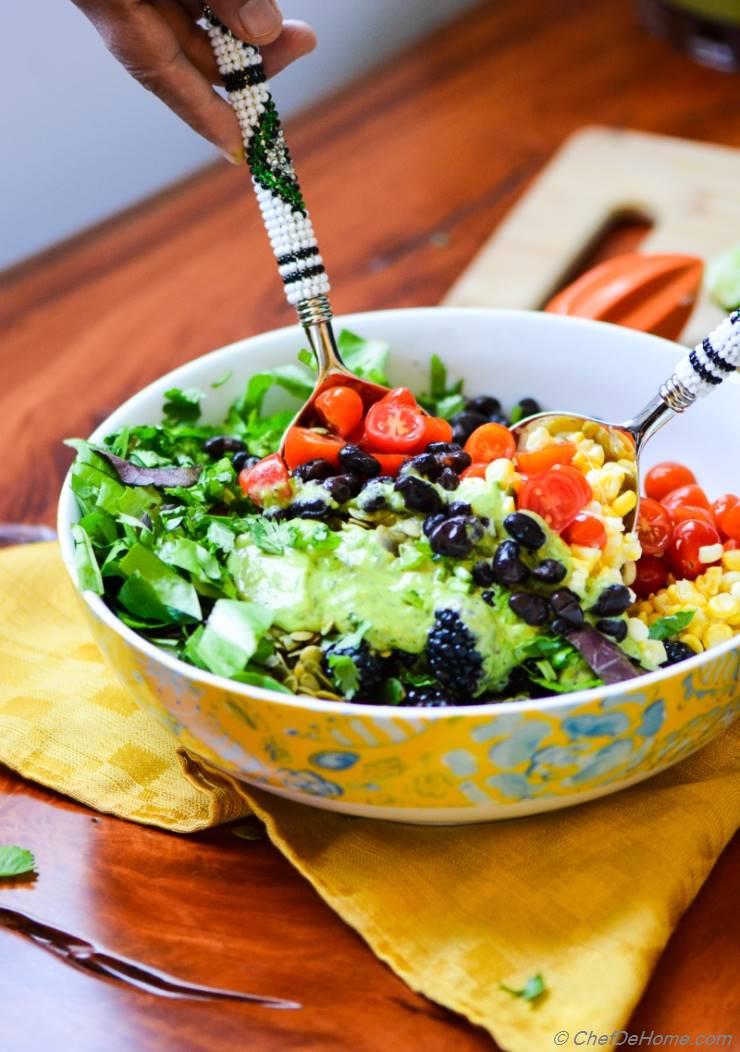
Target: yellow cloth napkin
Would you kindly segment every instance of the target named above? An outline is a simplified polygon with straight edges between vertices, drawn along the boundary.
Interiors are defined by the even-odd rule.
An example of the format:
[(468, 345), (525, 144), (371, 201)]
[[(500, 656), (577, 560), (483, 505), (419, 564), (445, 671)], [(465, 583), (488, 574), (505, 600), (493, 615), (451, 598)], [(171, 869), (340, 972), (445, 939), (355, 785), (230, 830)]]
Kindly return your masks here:
[[(606, 1033), (625, 1025), (671, 932), (740, 821), (740, 781), (737, 727), (683, 763), (623, 793), (561, 812), (487, 825), (446, 828), (402, 826), (316, 811), (257, 790), (241, 788), (188, 757), (178, 757), (173, 737), (144, 713), (117, 683), (93, 644), (54, 545), (44, 544), (0, 552), (0, 761), (20, 773), (105, 812), (183, 832), (194, 830), (256, 811), (274, 843), (326, 900), (411, 987), (484, 1026), (506, 1052), (539, 1052), (556, 1044), (569, 1049), (580, 1029)], [(514, 988), (541, 972), (547, 991), (533, 1006), (499, 988), (501, 981)]]

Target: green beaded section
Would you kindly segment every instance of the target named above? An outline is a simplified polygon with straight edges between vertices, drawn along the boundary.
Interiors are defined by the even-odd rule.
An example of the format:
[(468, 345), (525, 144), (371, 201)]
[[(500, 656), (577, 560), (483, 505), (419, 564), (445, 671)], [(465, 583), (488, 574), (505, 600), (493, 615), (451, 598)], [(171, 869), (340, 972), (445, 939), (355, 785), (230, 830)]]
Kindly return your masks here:
[(254, 129), (247, 148), (247, 160), (254, 179), (263, 187), (269, 190), (298, 212), (306, 215), (306, 207), (300, 187), (297, 181), (291, 157), (285, 140), (279, 115), (272, 99), (266, 101), (264, 111)]

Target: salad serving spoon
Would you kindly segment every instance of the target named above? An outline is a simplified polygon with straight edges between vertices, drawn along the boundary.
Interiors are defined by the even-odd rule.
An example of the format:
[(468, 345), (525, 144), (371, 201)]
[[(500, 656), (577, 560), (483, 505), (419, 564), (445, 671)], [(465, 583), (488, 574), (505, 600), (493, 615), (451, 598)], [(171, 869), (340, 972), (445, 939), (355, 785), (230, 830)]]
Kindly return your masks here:
[[(361, 396), (366, 408), (389, 392), (387, 388), (355, 376), (342, 361), (333, 330), (329, 280), (284, 135), (281, 121), (267, 84), (260, 49), (235, 37), (207, 6), (203, 9), (207, 30), (228, 97), (238, 119), (254, 188), (289, 304), (294, 306), (319, 367), (313, 392), (287, 428), (279, 450), (283, 456), (287, 434), (294, 425), (309, 425), (317, 421), (316, 400), (329, 388), (340, 385), (353, 387)], [(617, 425), (571, 413), (541, 413), (523, 420), (511, 429), (520, 449), (534, 429), (545, 427), (552, 432), (591, 429), (613, 458), (631, 466), (624, 487), (634, 489), (637, 499), (625, 518), (626, 529), (634, 528), (639, 497), (639, 456), (646, 442), (669, 420), (709, 393), (740, 366), (740, 311), (736, 311), (690, 352), (686, 354), (652, 400), (633, 419)]]

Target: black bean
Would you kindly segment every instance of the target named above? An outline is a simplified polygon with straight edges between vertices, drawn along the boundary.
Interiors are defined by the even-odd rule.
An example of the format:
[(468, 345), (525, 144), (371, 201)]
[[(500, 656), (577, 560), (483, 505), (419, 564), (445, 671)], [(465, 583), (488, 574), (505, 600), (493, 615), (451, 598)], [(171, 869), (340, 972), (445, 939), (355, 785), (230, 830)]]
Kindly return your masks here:
[(235, 453), (232, 459), (232, 465), (235, 471), (238, 473), (245, 469), (250, 468), (259, 462), (259, 458), (251, 455), (245, 450)]
[(435, 553), (460, 558), (467, 556), (472, 548), (474, 543), (481, 538), (483, 531), (479, 523), (475, 518), (459, 516), (447, 519), (434, 529), (429, 538), (432, 549)]
[(579, 597), (569, 589), (565, 588), (554, 592), (550, 598), (550, 603), (557, 619), (564, 621), (571, 628), (581, 628), (584, 623), (584, 615), (580, 605)]
[(455, 453), (460, 451), (462, 447), (456, 443), (452, 442), (431, 442), (426, 448), (426, 452), (433, 454), (448, 453)]
[(567, 570), (565, 566), (557, 560), (552, 558), (545, 559), (530, 572), (536, 580), (546, 584), (559, 584), (567, 575)]
[(496, 592), (488, 590), (481, 593), (481, 597), (485, 603), (491, 606), (495, 606), (496, 598)]
[(492, 396), (483, 395), (468, 399), (465, 406), (465, 411), (479, 414), (489, 420), (493, 414), (499, 413), (501, 409), (501, 405), (500, 400)]
[(447, 509), (448, 516), (467, 515), (472, 515), (472, 508), (470, 504), (464, 501), (455, 501), (450, 503)]
[(514, 613), (528, 624), (532, 626), (540, 626), (547, 622), (549, 614), (549, 607), (546, 599), (539, 595), (521, 592), (510, 595), (509, 606)]
[(449, 468), (459, 474), (472, 464), (472, 459), (468, 453), (461, 449), (456, 449), (446, 452), (433, 454), (439, 464), (441, 469)]
[(314, 499), (305, 501), (297, 501), (290, 505), (285, 509), (288, 514), (287, 517), (292, 518), (322, 519), (328, 515), (331, 510), (327, 503), (319, 499)]
[(622, 615), (632, 603), (632, 596), (630, 589), (623, 585), (614, 584), (606, 587), (600, 594), (596, 602), (592, 608), (592, 612), (599, 617), (612, 617)]
[(432, 481), (436, 481), (441, 473), (442, 468), (435, 456), (429, 452), (425, 452), (405, 462), (401, 469), (402, 473), (407, 473), (412, 470)]
[(438, 514), (429, 515), (424, 519), (422, 528), (424, 533), (428, 538), (431, 534), (447, 517), (441, 513), (436, 513)]
[(323, 485), (333, 500), (340, 504), (344, 503), (349, 500), (358, 493), (361, 486), (361, 481), (356, 476), (349, 474), (344, 475), (338, 475), (328, 479), (324, 480)]
[(442, 507), (442, 500), (438, 493), (431, 484), (414, 476), (406, 476), (398, 479), (395, 484), (395, 490), (401, 494), (408, 509), (421, 512), (430, 513), (441, 511)]
[(438, 479), (438, 483), (444, 489), (448, 491), (453, 491), (458, 488), (460, 484), (460, 480), (459, 476), (452, 468), (446, 467), (442, 471)]
[(371, 478), (379, 476), (382, 470), (379, 461), (356, 445), (347, 443), (340, 451), (338, 457), (340, 464), (347, 471), (362, 477)]
[(542, 412), (539, 402), (533, 398), (529, 397), (525, 397), (518, 402), (515, 408), (519, 410), (519, 417), (520, 419), (534, 415)]
[(467, 440), (476, 428), (488, 422), (487, 416), (477, 412), (473, 412), (464, 410), (452, 417), (450, 421), (453, 431), (453, 438), (456, 443), (463, 445)]
[(522, 512), (513, 512), (504, 519), (504, 527), (511, 536), (529, 550), (537, 550), (545, 544), (546, 540), (545, 532), (536, 520), (529, 514)]
[(521, 548), (515, 540), (504, 540), (496, 550), (493, 561), (493, 568), (495, 580), (501, 584), (508, 585), (521, 584), (527, 579), (529, 571), (520, 558)]
[(510, 421), (508, 417), (502, 412), (492, 414), (489, 418), (489, 422), (496, 423), (500, 424), (507, 427), (510, 426)]
[(246, 451), (247, 447), (241, 439), (235, 437), (224, 435), (212, 437), (206, 440), (203, 447), (205, 452), (214, 459), (219, 459), (227, 455)]
[(621, 642), (627, 637), (627, 626), (626, 621), (616, 618), (611, 618), (607, 619), (601, 619), (596, 622), (596, 628), (604, 634), (612, 638), (617, 642)]
[(687, 659), (694, 656), (694, 651), (687, 645), (679, 641), (669, 641), (664, 644), (666, 652), (667, 659), (660, 667), (667, 667)]
[(481, 587), (488, 588), (494, 583), (495, 579), (492, 565), (490, 561), (479, 561), (473, 566), (472, 575), (474, 582)]
[(385, 494), (380, 491), (375, 492), (371, 491), (368, 495), (363, 495), (361, 502), (361, 507), (364, 511), (371, 512), (382, 510), (388, 507), (388, 502)]
[(551, 622), (550, 629), (552, 633), (557, 636), (565, 636), (571, 630), (573, 626), (569, 625), (562, 617), (557, 617)]
[(324, 460), (320, 459), (314, 459), (300, 465), (293, 470), (292, 474), (305, 482), (314, 481), (321, 481), (330, 477), (336, 474), (336, 470), (331, 464)]

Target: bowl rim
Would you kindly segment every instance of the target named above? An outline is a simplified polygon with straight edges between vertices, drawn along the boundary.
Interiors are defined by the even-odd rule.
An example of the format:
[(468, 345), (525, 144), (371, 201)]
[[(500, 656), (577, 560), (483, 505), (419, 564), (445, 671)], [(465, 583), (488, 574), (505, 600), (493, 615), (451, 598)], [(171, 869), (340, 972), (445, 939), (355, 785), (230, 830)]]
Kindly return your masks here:
[[(63, 481), (57, 508), (57, 530), (63, 562), (75, 589), (95, 617), (146, 658), (160, 663), (171, 672), (252, 700), (264, 701), (326, 714), (361, 715), (431, 721), (466, 715), (479, 717), (552, 711), (597, 700), (603, 701), (632, 690), (632, 684), (646, 691), (661, 682), (676, 677), (676, 666), (662, 668), (616, 684), (534, 699), (452, 705), (441, 708), (414, 708), (384, 704), (358, 703), (346, 700), (334, 701), (297, 694), (288, 694), (242, 683), (203, 670), (165, 652), (123, 623), (96, 593), (79, 588), (74, 562), (71, 532), (75, 507), (70, 468)], [(661, 337), (599, 321), (537, 311), (479, 307), (458, 307), (432, 306), (358, 312), (337, 317), (337, 323), (361, 326), (364, 318), (380, 316), (387, 318), (443, 312), (448, 316), (485, 316), (528, 318), (527, 324), (558, 324), (594, 330), (618, 330), (626, 340), (670, 347), (678, 354), (682, 350), (680, 346)], [(302, 331), (297, 323), (243, 338), (194, 358), (157, 377), (118, 406), (94, 429), (88, 440), (97, 440), (110, 430), (109, 420), (128, 411), (155, 386), (175, 384), (197, 364), (209, 361), (215, 365), (239, 348), (247, 351), (253, 342), (278, 341), (293, 332), (299, 338)], [(686, 675), (740, 647), (740, 636), (682, 662), (680, 673)]]

